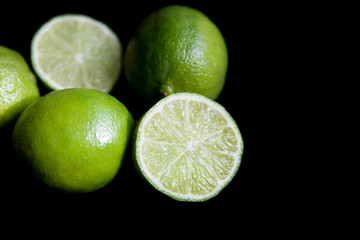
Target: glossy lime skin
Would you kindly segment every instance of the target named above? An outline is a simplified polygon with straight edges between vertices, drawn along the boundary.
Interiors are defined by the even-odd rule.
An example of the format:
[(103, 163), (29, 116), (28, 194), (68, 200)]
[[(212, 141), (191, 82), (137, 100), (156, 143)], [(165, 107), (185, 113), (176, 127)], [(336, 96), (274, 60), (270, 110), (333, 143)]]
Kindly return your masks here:
[(94, 191), (103, 187), (111, 181), (117, 173), (125, 153), (134, 125), (134, 121), (130, 113), (123, 104), (108, 94), (94, 90), (86, 89), (67, 89), (52, 92), (42, 97), (23, 112), (16, 123), (13, 133), (12, 139), (15, 150), (20, 157), (25, 160), (34, 173), (48, 186), (67, 192), (81, 193)]
[(214, 23), (206, 16), (199, 11), (188, 7), (175, 5), (163, 8), (155, 12), (145, 19), (129, 42), (125, 52), (124, 65), (125, 74), (130, 85), (142, 96), (154, 102), (165, 96), (178, 92), (191, 92), (201, 94), (214, 100), (219, 96), (224, 86), (228, 64), (228, 54), (225, 41), (221, 33)]
[(4, 128), (16, 120), (20, 113), (35, 100), (40, 96), (35, 77), (33, 73), (32, 73), (23, 57), (18, 52), (0, 45), (0, 130)]

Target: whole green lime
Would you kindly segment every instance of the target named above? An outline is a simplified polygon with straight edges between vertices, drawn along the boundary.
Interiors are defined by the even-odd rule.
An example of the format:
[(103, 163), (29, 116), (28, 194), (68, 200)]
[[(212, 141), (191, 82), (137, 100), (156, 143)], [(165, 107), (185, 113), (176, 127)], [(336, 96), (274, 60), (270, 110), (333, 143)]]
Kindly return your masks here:
[(163, 8), (153, 13), (143, 21), (134, 35), (129, 42), (125, 52), (124, 67), (126, 76), (130, 85), (141, 95), (153, 101), (165, 96), (178, 92), (191, 92), (201, 94), (214, 100), (219, 96), (224, 86), (228, 64), (228, 55), (225, 41), (221, 33), (214, 23), (206, 16), (199, 11), (189, 7), (173, 5)]
[(40, 96), (38, 87), (37, 87), (35, 75), (30, 70), (24, 59), (18, 52), (0, 45), (0, 130), (7, 126), (17, 118), (20, 113), (36, 99)]
[(81, 193), (94, 191), (103, 187), (111, 181), (118, 172), (127, 147), (134, 124), (133, 117), (124, 105), (108, 94), (96, 90), (84, 89), (67, 89), (52, 92), (42, 97), (23, 112), (16, 123), (12, 136), (12, 140), (16, 153), (25, 160), (36, 176), (48, 186), (67, 192)]

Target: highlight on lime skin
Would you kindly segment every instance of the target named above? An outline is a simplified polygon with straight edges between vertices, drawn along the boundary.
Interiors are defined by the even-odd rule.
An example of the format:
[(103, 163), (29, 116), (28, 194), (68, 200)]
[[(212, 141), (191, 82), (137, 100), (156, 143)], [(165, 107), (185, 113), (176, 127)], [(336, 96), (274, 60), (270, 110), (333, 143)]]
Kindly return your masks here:
[[(119, 171), (127, 151), (131, 151), (135, 168), (153, 188), (178, 201), (200, 202), (213, 198), (229, 184), (237, 172), (241, 163), (244, 145), (240, 131), (235, 121), (227, 110), (215, 101), (221, 93), (225, 83), (228, 65), (228, 52), (226, 42), (219, 28), (201, 11), (186, 6), (172, 5), (158, 10), (147, 16), (134, 32), (123, 53), (122, 45), (116, 33), (103, 22), (82, 14), (67, 14), (55, 16), (40, 26), (34, 34), (30, 47), (33, 74), (22, 56), (14, 50), (0, 46), (0, 131), (13, 126), (11, 140), (18, 158), (25, 163), (38, 179), (50, 188), (69, 193), (86, 193), (99, 190), (111, 182)], [(125, 77), (131, 89), (140, 97), (152, 101), (153, 105), (136, 123), (129, 109), (110, 93), (118, 82), (123, 66)], [(37, 85), (38, 78), (51, 92), (41, 97)]]
[(188, 7), (175, 5), (166, 7), (154, 12), (142, 22), (130, 40), (126, 48), (124, 58), (124, 69), (126, 77), (130, 85), (137, 93), (153, 102), (174, 93), (183, 92), (191, 92), (203, 95), (211, 99), (216, 100), (221, 93), (225, 82), (228, 64), (228, 55), (226, 43), (220, 31), (217, 27), (209, 18), (199, 11)]
[(35, 76), (31, 71), (23, 57), (16, 51), (0, 45), (0, 130), (7, 128), (16, 121), (17, 118), (23, 110), (33, 102), (40, 97), (39, 89), (38, 89)]
[(23, 160), (40, 180), (50, 187), (66, 192), (81, 193), (95, 191), (107, 185), (116, 175), (120, 167), (126, 152), (134, 125), (133, 117), (124, 105), (116, 99), (108, 94), (99, 91), (88, 89), (63, 89), (65, 90), (54, 91), (42, 97), (23, 112), (16, 123), (12, 137), (14, 148), (19, 158)]

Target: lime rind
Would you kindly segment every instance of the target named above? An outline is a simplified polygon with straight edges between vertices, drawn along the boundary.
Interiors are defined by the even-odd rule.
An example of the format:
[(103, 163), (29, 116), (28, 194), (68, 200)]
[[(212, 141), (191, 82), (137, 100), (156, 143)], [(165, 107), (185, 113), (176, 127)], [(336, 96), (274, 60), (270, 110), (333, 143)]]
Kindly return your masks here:
[(67, 89), (55, 91), (42, 96), (39, 100), (28, 107), (19, 117), (12, 133), (12, 142), (15, 152), (21, 160), (25, 162), (34, 175), (50, 188), (69, 193), (81, 193), (92, 192), (104, 187), (111, 182), (118, 172), (124, 159), (134, 125), (133, 117), (126, 107), (113, 96), (99, 91), (88, 89)]
[(129, 41), (124, 54), (124, 72), (129, 84), (139, 96), (143, 97), (153, 102), (155, 102), (163, 97), (174, 93), (185, 92), (197, 93), (205, 96), (211, 99), (216, 100), (221, 93), (226, 80), (226, 75), (228, 67), (228, 52), (225, 40), (220, 30), (208, 17), (198, 10), (189, 7), (177, 5), (171, 5), (163, 8), (149, 15), (139, 26), (136, 32)]
[[(137, 168), (142, 175), (154, 188), (170, 197), (179, 201), (205, 201), (214, 197), (221, 192), (222, 189), (229, 184), (238, 171), (241, 161), (244, 146), (241, 134), (234, 120), (226, 110), (219, 104), (201, 95), (192, 93), (178, 93), (169, 96), (161, 100), (150, 109), (141, 119), (134, 133), (134, 150), (133, 155)], [(198, 194), (188, 193), (184, 194), (173, 191), (162, 184), (159, 179), (155, 177), (150, 171), (144, 160), (142, 149), (145, 139), (145, 127), (151, 118), (163, 110), (164, 106), (175, 100), (181, 100), (198, 101), (207, 104), (212, 109), (219, 112), (227, 121), (226, 125), (231, 128), (237, 140), (236, 143), (236, 150), (233, 154), (234, 160), (230, 170), (225, 178), (218, 182), (216, 187), (206, 194)]]
[[(33, 67), (36, 73), (45, 85), (52, 90), (60, 90), (66, 88), (90, 88), (106, 92), (110, 92), (116, 83), (120, 75), (122, 60), (122, 46), (120, 41), (116, 34), (105, 24), (102, 22), (85, 15), (77, 14), (64, 14), (62, 15), (56, 16), (41, 26), (34, 36), (31, 45), (31, 59)], [(84, 24), (85, 23), (96, 27), (101, 33), (111, 44), (102, 44), (113, 48), (109, 52), (113, 57), (109, 60), (103, 59), (107, 62), (103, 63), (97, 60), (93, 62), (100, 64), (93, 64), (86, 69), (86, 65), (84, 63), (79, 69), (78, 74), (71, 72), (61, 77), (61, 79), (56, 79), (57, 73), (50, 75), (49, 72), (44, 70), (39, 61), (41, 54), (39, 51), (39, 42), (45, 33), (46, 34), (54, 25), (63, 21), (74, 21), (80, 24)], [(56, 69), (60, 71), (58, 66), (63, 65), (75, 66), (76, 61), (73, 62), (68, 59), (62, 59)], [(64, 84), (60, 81), (64, 81), (64, 77), (69, 76), (69, 80), (71, 77), (73, 82)], [(74, 54), (74, 58), (78, 60), (82, 60), (82, 54)], [(102, 78), (95, 78), (90, 81), (92, 75), (96, 76), (101, 74)], [(99, 74), (86, 74), (87, 71), (99, 72)], [(67, 48), (72, 46), (66, 41), (59, 44), (68, 45)], [(83, 80), (79, 81), (79, 74), (82, 75)], [(54, 58), (58, 57), (58, 53), (53, 53)], [(95, 54), (94, 59), (102, 57)], [(81, 39), (81, 35), (76, 39)], [(86, 44), (78, 44), (78, 46), (84, 45)], [(86, 48), (91, 50), (91, 46)], [(109, 64), (113, 64), (110, 67)]]
[(35, 76), (31, 71), (27, 63), (20, 53), (16, 51), (0, 45), (0, 131), (15, 122), (20, 113), (28, 106), (40, 96), (39, 90), (37, 86), (37, 82)]

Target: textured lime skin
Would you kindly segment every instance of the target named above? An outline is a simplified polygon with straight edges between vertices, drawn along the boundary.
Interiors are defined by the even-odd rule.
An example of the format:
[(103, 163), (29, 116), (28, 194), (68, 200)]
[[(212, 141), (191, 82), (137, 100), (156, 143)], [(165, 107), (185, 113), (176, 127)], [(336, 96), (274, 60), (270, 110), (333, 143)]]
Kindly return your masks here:
[(40, 96), (38, 87), (37, 87), (35, 75), (30, 70), (24, 58), (17, 52), (6, 47), (0, 46), (0, 130), (6, 126), (7, 126), (17, 118), (20, 113), (36, 99)]
[(67, 89), (49, 93), (41, 98), (22, 113), (15, 126), (12, 138), (15, 150), (19, 156), (25, 160), (34, 172), (44, 183), (53, 188), (69, 192), (81, 193), (94, 191), (108, 184), (114, 177), (118, 171), (126, 150), (134, 124), (132, 116), (123, 104), (110, 95), (95, 90), (85, 89)]
[(214, 100), (219, 96), (224, 86), (228, 64), (228, 56), (226, 44), (221, 33), (214, 23), (206, 16), (197, 10), (188, 7), (175, 5), (163, 8), (155, 12), (145, 19), (129, 42), (125, 52), (124, 65), (125, 73), (129, 83), (139, 94), (153, 101), (165, 96), (178, 92), (191, 92), (201, 94)]

